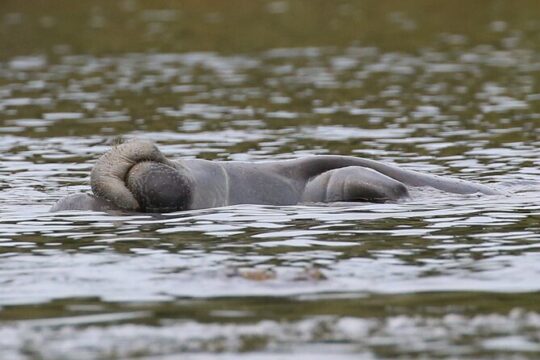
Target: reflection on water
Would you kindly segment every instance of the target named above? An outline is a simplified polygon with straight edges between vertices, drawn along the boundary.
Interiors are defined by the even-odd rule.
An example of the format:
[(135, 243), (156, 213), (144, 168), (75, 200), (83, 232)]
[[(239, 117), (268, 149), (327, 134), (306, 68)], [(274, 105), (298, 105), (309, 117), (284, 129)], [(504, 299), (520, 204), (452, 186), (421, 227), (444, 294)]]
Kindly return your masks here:
[[(239, 53), (179, 51), (173, 44), (158, 51), (141, 51), (127, 39), (123, 49), (104, 56), (109, 42), (103, 37), (103, 49), (79, 48), (74, 38), (69, 51), (23, 51), (20, 44), (0, 62), (0, 346), (3, 359), (121, 358), (140, 356), (173, 356), (184, 351), (196, 358), (218, 352), (224, 357), (240, 358), (236, 351), (267, 359), (293, 352), (311, 359), (313, 353), (373, 357), (409, 356), (490, 358), (511, 356), (536, 357), (540, 354), (540, 255), (539, 104), (538, 74), (540, 50), (529, 42), (535, 24), (528, 20), (526, 6), (487, 21), (477, 13), (478, 23), (460, 35), (441, 30), (428, 40), (420, 30), (432, 27), (422, 19), (423, 1), (387, 15), (386, 22), (366, 24), (378, 34), (387, 34), (386, 24), (411, 34), (415, 51), (405, 53), (386, 49), (390, 43), (349, 41), (336, 35), (336, 44), (325, 42), (327, 34), (314, 30), (313, 44), (297, 39), (289, 47), (264, 37), (266, 46)], [(246, 161), (262, 161), (328, 153), (361, 156), (398, 164), (410, 169), (483, 182), (501, 190), (501, 196), (451, 195), (428, 189), (413, 189), (411, 201), (395, 204), (350, 204), (278, 207), (246, 205), (159, 215), (79, 212), (48, 213), (50, 206), (64, 195), (89, 191), (88, 175), (96, 158), (123, 136), (155, 140), (167, 156)], [(121, 10), (159, 35), (180, 17), (209, 5), (186, 5), (186, 12), (125, 2)], [(0, 34), (26, 21), (46, 28), (79, 26), (55, 21), (59, 8), (37, 18), (33, 9), (19, 8), (1, 18)], [(300, 5), (281, 1), (264, 3), (262, 23), (301, 10)], [(96, 30), (108, 26), (110, 13), (94, 8), (86, 26)], [(216, 8), (207, 21), (229, 21), (229, 10)], [(323, 3), (298, 21), (307, 27)], [(340, 14), (358, 10), (356, 5), (343, 2)], [(337, 29), (345, 29), (343, 18), (335, 18)], [(385, 10), (389, 5), (373, 6), (374, 13)]]
[[(2, 333), (4, 341), (9, 338), (8, 351), (27, 342), (29, 351), (39, 351), (50, 357), (64, 358), (66, 351), (77, 350), (81, 357), (131, 356), (138, 354), (214, 351), (249, 351), (262, 345), (278, 351), (291, 350), (291, 343), (303, 344), (299, 353), (311, 358), (314, 351), (322, 354), (351, 353), (361, 354), (369, 358), (374, 357), (369, 348), (380, 349), (380, 355), (393, 356), (399, 354), (412, 356), (432, 352), (447, 356), (467, 355), (462, 346), (474, 348), (492, 354), (502, 351), (521, 351), (533, 353), (539, 351), (538, 336), (540, 329), (540, 317), (535, 313), (526, 313), (515, 309), (506, 315), (479, 315), (468, 317), (451, 314), (440, 317), (395, 315), (384, 319), (343, 316), (314, 316), (308, 319), (296, 320), (285, 323), (273, 319), (247, 323), (229, 321), (221, 324), (190, 321), (168, 321), (160, 327), (140, 324), (120, 324), (113, 326), (94, 326), (83, 328), (76, 328), (71, 324), (83, 324), (89, 320), (96, 324), (102, 321), (113, 321), (132, 320), (145, 315), (141, 312), (97, 317), (83, 316), (63, 319), (61, 328), (54, 328), (55, 322), (22, 321), (17, 327), (5, 327)], [(46, 329), (38, 340), (28, 338), (23, 331), (41, 330), (42, 325)], [(527, 336), (510, 336), (500, 335), (501, 328), (520, 333)], [(471, 341), (469, 336), (478, 333), (482, 334), (479, 338)], [(454, 348), (443, 347), (448, 343), (455, 344)], [(267, 358), (275, 358), (273, 353)]]

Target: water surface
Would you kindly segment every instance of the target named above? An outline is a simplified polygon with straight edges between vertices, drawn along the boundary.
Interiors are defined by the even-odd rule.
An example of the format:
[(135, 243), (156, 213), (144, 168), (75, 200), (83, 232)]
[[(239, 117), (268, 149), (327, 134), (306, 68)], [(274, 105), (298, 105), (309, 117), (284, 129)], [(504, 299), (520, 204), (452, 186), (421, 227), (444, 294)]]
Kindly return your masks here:
[[(332, 354), (345, 358), (435, 357), (444, 358), (536, 358), (540, 353), (540, 177), (539, 87), (540, 49), (532, 40), (539, 25), (533, 14), (537, 6), (527, 2), (508, 11), (497, 1), (468, 6), (467, 17), (462, 19), (457, 5), (438, 11), (426, 9), (424, 1), (411, 5), (342, 4), (334, 9), (317, 2), (306, 12), (302, 2), (255, 2), (234, 16), (230, 9), (187, 2), (180, 9), (129, 1), (107, 13), (107, 2), (79, 9), (90, 21), (73, 22), (54, 6), (39, 15), (36, 9), (7, 3), (0, 34), (14, 34), (26, 40), (2, 55), (0, 67), (0, 348), (4, 359), (169, 358), (190, 353), (192, 358), (284, 358)], [(346, 204), (280, 207), (245, 205), (159, 215), (82, 212), (48, 213), (49, 206), (65, 195), (89, 191), (89, 173), (95, 160), (122, 138), (153, 139), (168, 157), (247, 161), (290, 159), (312, 154), (337, 154), (363, 156), (419, 171), (477, 181), (501, 190), (501, 196), (455, 195), (427, 189), (414, 189), (412, 200), (396, 204)], [(261, 24), (290, 24), (291, 37), (283, 42), (254, 25), (249, 14), (259, 14)], [(367, 22), (362, 35), (355, 36), (346, 14), (356, 12), (380, 17)], [(135, 33), (113, 49), (103, 28), (114, 38), (132, 26)], [(209, 25), (206, 34), (189, 16), (198, 13)], [(315, 23), (327, 12), (334, 32)], [(175, 29), (187, 40), (180, 46), (170, 34)], [(215, 21), (236, 24), (214, 33)], [(86, 41), (79, 28), (88, 29), (97, 39)], [(426, 11), (442, 21), (438, 26), (425, 18)], [(44, 34), (24, 32), (40, 26)], [(159, 38), (154, 49), (144, 42)], [(220, 35), (231, 43), (225, 51)], [(310, 28), (309, 37), (296, 29)], [(465, 27), (449, 25), (462, 20)], [(258, 39), (248, 31), (257, 28)], [(64, 37), (51, 36), (54, 29)]]

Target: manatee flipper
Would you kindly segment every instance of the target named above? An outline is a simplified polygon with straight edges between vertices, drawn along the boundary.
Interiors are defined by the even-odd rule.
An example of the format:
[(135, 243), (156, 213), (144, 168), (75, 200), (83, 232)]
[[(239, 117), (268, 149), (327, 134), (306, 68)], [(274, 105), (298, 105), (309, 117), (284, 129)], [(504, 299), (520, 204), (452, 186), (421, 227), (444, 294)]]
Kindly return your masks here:
[(97, 197), (105, 199), (122, 209), (132, 211), (136, 211), (140, 210), (140, 205), (135, 197), (127, 187), (125, 181), (130, 170), (135, 164), (146, 161), (151, 161), (166, 164), (170, 166), (174, 166), (172, 162), (167, 159), (151, 141), (137, 140), (127, 142), (114, 147), (98, 159), (91, 173), (91, 187), (93, 192)]
[(409, 196), (408, 191), (405, 185), (398, 181), (369, 168), (357, 166), (350, 166), (324, 172), (309, 181), (307, 184), (301, 199), (302, 202), (339, 202), (343, 201), (350, 202), (358, 201), (375, 202), (379, 202), (396, 201)]

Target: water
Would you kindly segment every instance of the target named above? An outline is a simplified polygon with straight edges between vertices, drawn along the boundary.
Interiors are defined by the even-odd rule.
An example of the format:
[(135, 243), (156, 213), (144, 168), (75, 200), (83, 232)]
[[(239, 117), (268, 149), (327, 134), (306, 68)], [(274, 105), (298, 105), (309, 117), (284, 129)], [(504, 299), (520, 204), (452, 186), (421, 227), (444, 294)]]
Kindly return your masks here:
[[(5, 359), (214, 358), (314, 358), (331, 355), (341, 358), (537, 358), (540, 354), (540, 133), (538, 129), (540, 49), (534, 41), (538, 22), (533, 15), (534, 3), (523, 3), (509, 11), (498, 1), (469, 6), (465, 20), (456, 5), (432, 13), (439, 26), (425, 18), (425, 2), (406, 5), (340, 3), (331, 9), (319, 2), (305, 12), (305, 2), (255, 3), (240, 11), (188, 2), (183, 9), (127, 1), (107, 12), (108, 2), (97, 2), (93, 9), (77, 4), (90, 20), (72, 23), (55, 4), (42, 14), (31, 6), (8, 4), (1, 20), (0, 35), (18, 28), (19, 43), (5, 37), (0, 69), (0, 352)], [(405, 168), (486, 183), (502, 191), (495, 196), (455, 195), (427, 189), (413, 189), (413, 200), (397, 204), (349, 204), (280, 207), (245, 205), (159, 215), (79, 212), (48, 213), (50, 206), (63, 196), (89, 190), (89, 173), (96, 158), (121, 138), (153, 139), (168, 157), (252, 161), (296, 158), (310, 154), (357, 155), (396, 164)], [(355, 40), (346, 14), (374, 12), (359, 29), (375, 31)], [(265, 29), (279, 19), (290, 25), (287, 40), (272, 37)], [(177, 25), (190, 29), (181, 45), (170, 35)], [(333, 24), (318, 28), (316, 20), (326, 13)], [(85, 40), (80, 28), (94, 31), (95, 41)], [(202, 31), (192, 19), (204, 18), (209, 32)], [(58, 40), (46, 32), (56, 29), (64, 36)], [(216, 24), (235, 24), (218, 33)], [(454, 29), (459, 20), (468, 21), (468, 27)], [(401, 42), (397, 36), (400, 31), (410, 35)], [(295, 31), (312, 30), (307, 38)], [(113, 13), (120, 25), (112, 28)], [(111, 41), (124, 33), (125, 41)], [(24, 32), (38, 27), (42, 33)]]

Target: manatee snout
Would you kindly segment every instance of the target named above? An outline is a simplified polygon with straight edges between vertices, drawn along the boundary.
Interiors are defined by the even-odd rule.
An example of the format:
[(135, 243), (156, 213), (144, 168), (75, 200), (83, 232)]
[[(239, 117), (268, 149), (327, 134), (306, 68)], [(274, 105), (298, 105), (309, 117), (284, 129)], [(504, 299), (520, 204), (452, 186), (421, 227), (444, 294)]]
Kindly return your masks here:
[(147, 212), (169, 212), (187, 210), (191, 202), (192, 192), (192, 185), (190, 179), (175, 168), (162, 163), (146, 161), (135, 164), (129, 171), (125, 180), (127, 187), (136, 198), (142, 211)]

